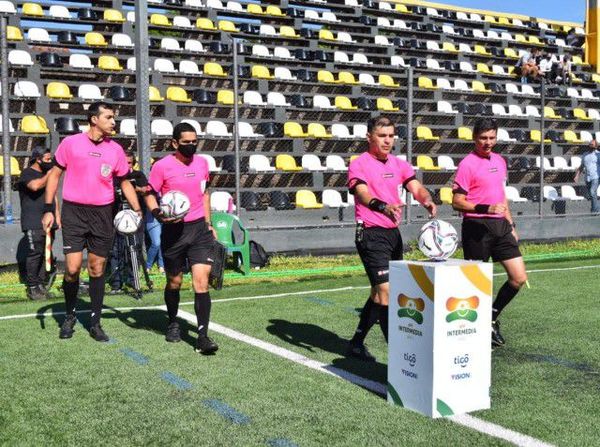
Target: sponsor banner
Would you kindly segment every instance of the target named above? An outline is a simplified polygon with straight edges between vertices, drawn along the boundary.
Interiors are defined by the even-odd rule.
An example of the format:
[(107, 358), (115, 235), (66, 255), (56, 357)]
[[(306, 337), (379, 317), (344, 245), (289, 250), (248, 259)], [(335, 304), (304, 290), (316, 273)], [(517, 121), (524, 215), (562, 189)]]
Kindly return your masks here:
[(492, 264), (451, 259), (445, 262), (394, 261), (390, 263), (389, 348), (388, 375), (388, 400), (432, 417), (448, 416), (490, 407), (489, 391), (491, 378), (491, 340)]

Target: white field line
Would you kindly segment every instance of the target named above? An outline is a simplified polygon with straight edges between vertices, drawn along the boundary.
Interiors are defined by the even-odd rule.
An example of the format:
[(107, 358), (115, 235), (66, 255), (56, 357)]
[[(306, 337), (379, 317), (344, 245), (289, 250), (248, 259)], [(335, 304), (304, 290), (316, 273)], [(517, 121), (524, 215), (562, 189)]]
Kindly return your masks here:
[[(270, 353), (304, 366), (319, 372), (343, 379), (381, 395), (387, 395), (386, 386), (382, 383), (366, 379), (349, 372), (325, 363), (314, 360), (300, 354), (239, 332), (216, 323), (210, 322), (210, 330), (225, 336), (261, 349)], [(521, 447), (551, 447), (552, 445), (537, 439), (469, 415), (459, 415), (447, 418), (456, 423), (493, 437), (505, 440)], [(185, 311), (180, 310), (178, 316), (195, 325), (197, 323), (195, 315)]]

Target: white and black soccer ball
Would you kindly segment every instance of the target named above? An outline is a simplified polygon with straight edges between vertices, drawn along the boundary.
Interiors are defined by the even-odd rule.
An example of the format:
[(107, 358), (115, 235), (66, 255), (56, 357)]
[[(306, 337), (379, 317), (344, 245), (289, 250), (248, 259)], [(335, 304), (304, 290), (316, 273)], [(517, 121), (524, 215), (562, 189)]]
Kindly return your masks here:
[(138, 230), (141, 223), (141, 217), (137, 213), (129, 209), (125, 209), (127, 210), (122, 210), (117, 213), (113, 221), (114, 226), (117, 232), (121, 234), (127, 235), (135, 233)]
[(418, 240), (418, 246), (421, 252), (430, 259), (439, 261), (447, 259), (453, 255), (457, 248), (458, 244), (458, 236), (454, 227), (450, 224), (442, 220), (435, 219), (428, 222), (421, 228)]
[(187, 195), (179, 191), (173, 190), (166, 193), (160, 200), (160, 207), (164, 216), (170, 218), (181, 219), (190, 211), (190, 201)]

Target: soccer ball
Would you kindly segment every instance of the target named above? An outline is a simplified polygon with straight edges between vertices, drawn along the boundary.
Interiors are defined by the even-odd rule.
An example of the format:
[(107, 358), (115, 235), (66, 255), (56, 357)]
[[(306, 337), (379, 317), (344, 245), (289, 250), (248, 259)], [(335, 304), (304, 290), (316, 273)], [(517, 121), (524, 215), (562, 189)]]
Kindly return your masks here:
[(435, 219), (428, 222), (421, 228), (418, 240), (418, 246), (422, 253), (430, 259), (439, 261), (448, 259), (454, 253), (457, 248), (458, 242), (458, 236), (454, 227), (450, 224), (442, 220)]
[(115, 217), (113, 221), (114, 226), (117, 232), (126, 235), (135, 233), (138, 229), (141, 223), (141, 218), (137, 213), (132, 210), (127, 209), (118, 212)]
[(187, 195), (179, 191), (173, 190), (168, 192), (161, 198), (160, 207), (164, 216), (170, 218), (181, 219), (190, 211), (190, 201)]

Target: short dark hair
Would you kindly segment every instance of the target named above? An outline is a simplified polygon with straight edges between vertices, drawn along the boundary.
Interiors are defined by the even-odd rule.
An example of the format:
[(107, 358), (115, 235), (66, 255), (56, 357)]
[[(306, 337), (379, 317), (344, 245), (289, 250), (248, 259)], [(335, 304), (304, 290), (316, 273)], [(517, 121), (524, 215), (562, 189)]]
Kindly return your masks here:
[(100, 112), (100, 109), (111, 110), (109, 111), (114, 111), (114, 107), (110, 104), (106, 102), (102, 101), (91, 103), (87, 111), (87, 117), (88, 123), (92, 124), (91, 123), (91, 119), (95, 116), (99, 116)]
[(137, 160), (136, 152), (132, 150), (128, 150), (125, 152), (126, 158), (131, 158), (133, 159), (133, 163), (135, 164)]
[(492, 130), (498, 131), (498, 125), (496, 120), (491, 118), (480, 118), (475, 121), (473, 129), (473, 136), (475, 137), (482, 133), (487, 131)]
[(172, 137), (173, 139), (178, 141), (180, 138), (182, 133), (187, 132), (193, 132), (197, 134), (196, 130), (192, 125), (188, 123), (183, 122), (178, 124), (174, 127)]
[(376, 128), (379, 127), (387, 127), (391, 126), (395, 128), (395, 124), (388, 117), (382, 116), (378, 116), (371, 118), (367, 123), (367, 132), (370, 133)]

